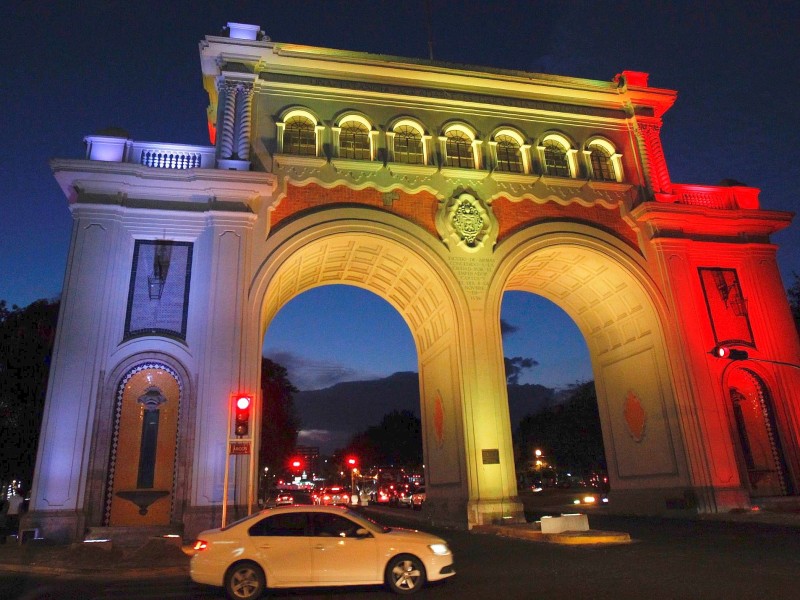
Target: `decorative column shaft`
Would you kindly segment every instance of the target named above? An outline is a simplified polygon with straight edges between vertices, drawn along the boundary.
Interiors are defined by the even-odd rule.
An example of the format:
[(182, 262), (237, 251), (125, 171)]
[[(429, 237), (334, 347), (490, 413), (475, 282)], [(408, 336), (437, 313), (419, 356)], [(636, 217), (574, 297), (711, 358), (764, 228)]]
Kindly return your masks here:
[(238, 88), (236, 95), (236, 107), (237, 125), (236, 130), (237, 150), (238, 158), (245, 161), (249, 160), (249, 151), (251, 127), (251, 103), (253, 88), (251, 84), (241, 84)]
[(220, 157), (224, 159), (230, 159), (233, 154), (236, 113), (236, 101), (237, 85), (226, 82), (221, 86), (225, 94), (225, 101), (220, 140)]
[(644, 147), (644, 157), (649, 173), (653, 193), (672, 194), (672, 187), (660, 138), (660, 131), (661, 125), (660, 121), (644, 121), (640, 119), (638, 123), (637, 132), (639, 138)]

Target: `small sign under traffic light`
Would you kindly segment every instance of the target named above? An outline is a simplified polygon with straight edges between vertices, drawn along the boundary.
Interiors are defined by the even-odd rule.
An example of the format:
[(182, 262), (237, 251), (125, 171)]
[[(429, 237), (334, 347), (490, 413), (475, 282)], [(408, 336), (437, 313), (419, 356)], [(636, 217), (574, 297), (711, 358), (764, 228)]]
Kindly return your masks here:
[(235, 416), (234, 423), (234, 434), (239, 437), (246, 437), (249, 433), (249, 425), (252, 402), (252, 397), (247, 395), (237, 395), (234, 400), (234, 412)]
[(250, 441), (244, 441), (242, 442), (230, 442), (229, 447), (229, 455), (249, 455), (251, 452), (251, 448)]

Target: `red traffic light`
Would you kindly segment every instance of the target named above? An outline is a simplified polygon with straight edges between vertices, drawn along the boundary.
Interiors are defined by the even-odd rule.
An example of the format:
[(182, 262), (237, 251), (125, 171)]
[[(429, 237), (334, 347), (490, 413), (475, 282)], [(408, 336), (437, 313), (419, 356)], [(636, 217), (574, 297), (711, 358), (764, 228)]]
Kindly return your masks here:
[(249, 434), (250, 411), (252, 404), (252, 397), (247, 395), (237, 395), (234, 400), (234, 410), (235, 414), (234, 425), (234, 431), (236, 436), (243, 437)]
[(737, 349), (726, 346), (715, 346), (710, 353), (717, 358), (727, 359), (736, 361), (741, 360), (746, 360), (749, 356), (747, 351)]
[(303, 467), (303, 461), (299, 458), (293, 458), (290, 462), (290, 466), (293, 471), (298, 471), (302, 469)]

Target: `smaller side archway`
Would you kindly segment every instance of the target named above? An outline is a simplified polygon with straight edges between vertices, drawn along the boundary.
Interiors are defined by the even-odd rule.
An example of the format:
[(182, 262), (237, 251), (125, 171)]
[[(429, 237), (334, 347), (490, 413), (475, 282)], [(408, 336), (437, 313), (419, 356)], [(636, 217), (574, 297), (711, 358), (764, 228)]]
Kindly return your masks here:
[(738, 367), (731, 370), (726, 379), (727, 397), (733, 438), (742, 481), (751, 498), (767, 499), (793, 495), (797, 492), (791, 473), (790, 464), (785, 449), (783, 420), (766, 383), (752, 368)]

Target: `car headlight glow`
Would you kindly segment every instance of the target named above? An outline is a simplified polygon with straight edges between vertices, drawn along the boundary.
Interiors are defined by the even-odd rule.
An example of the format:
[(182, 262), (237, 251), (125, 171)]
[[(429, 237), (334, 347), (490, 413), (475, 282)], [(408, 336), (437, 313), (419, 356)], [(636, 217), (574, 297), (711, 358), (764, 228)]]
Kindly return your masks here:
[(428, 546), (434, 554), (439, 555), (447, 555), (449, 552), (447, 545), (443, 543), (436, 543)]

